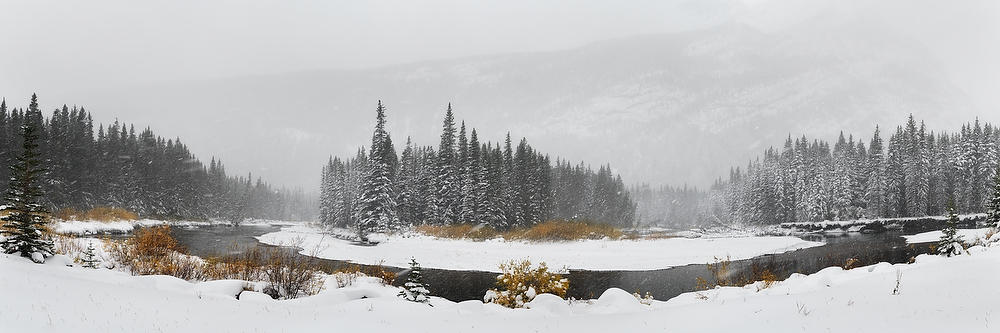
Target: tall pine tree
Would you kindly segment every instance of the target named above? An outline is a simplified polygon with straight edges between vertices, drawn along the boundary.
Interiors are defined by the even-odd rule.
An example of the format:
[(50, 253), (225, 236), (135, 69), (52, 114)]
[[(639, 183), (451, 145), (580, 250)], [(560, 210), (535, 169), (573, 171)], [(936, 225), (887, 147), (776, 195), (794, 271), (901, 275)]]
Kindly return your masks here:
[(399, 223), (396, 209), (396, 205), (392, 191), (391, 168), (387, 150), (391, 149), (390, 145), (389, 136), (385, 129), (385, 109), (380, 100), (377, 109), (377, 120), (372, 140), (371, 150), (369, 155), (368, 171), (365, 175), (359, 200), (357, 231), (361, 240), (367, 242), (367, 235), (371, 232), (384, 232), (396, 227)]
[(16, 253), (24, 257), (28, 257), (37, 262), (41, 262), (53, 253), (51, 240), (45, 239), (43, 232), (48, 221), (47, 211), (41, 203), (44, 194), (41, 186), (44, 182), (45, 172), (39, 150), (38, 140), (42, 115), (37, 106), (37, 96), (33, 94), (31, 104), (25, 115), (27, 120), (21, 128), (22, 138), (22, 150), (15, 162), (10, 165), (11, 178), (9, 187), (4, 198), (6, 205), (6, 215), (0, 218), (3, 224), (4, 239), (0, 244), (6, 253), (11, 254)]

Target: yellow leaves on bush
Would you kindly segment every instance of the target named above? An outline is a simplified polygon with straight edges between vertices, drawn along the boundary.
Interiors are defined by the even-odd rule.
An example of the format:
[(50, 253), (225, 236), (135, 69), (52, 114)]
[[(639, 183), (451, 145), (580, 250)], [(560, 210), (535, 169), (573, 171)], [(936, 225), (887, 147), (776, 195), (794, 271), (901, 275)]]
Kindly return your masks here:
[(614, 227), (609, 225), (580, 221), (551, 220), (526, 228), (518, 228), (502, 232), (496, 230), (489, 226), (465, 224), (442, 226), (422, 225), (416, 227), (416, 231), (426, 235), (444, 238), (484, 240), (501, 237), (507, 240), (550, 241), (611, 238), (616, 239), (621, 238), (623, 233)]
[(85, 211), (81, 211), (73, 208), (65, 208), (61, 209), (54, 214), (54, 217), (64, 220), (103, 221), (101, 222), (123, 221), (133, 221), (139, 218), (137, 214), (122, 208), (112, 207), (100, 206)]
[(538, 294), (547, 293), (564, 298), (569, 286), (569, 281), (560, 274), (550, 272), (547, 266), (544, 262), (535, 267), (527, 259), (519, 261), (514, 260), (505, 263), (501, 263), (499, 267), (502, 273), (497, 278), (497, 288), (489, 290), (484, 297), (484, 301), (499, 304), (511, 308), (520, 308), (535, 298)]

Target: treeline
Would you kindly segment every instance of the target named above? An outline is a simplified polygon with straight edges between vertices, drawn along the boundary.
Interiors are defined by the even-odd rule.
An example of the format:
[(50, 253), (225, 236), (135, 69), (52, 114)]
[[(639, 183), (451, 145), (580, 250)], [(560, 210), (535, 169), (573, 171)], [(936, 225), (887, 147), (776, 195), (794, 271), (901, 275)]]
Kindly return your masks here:
[(646, 184), (632, 186), (629, 191), (637, 206), (637, 223), (641, 225), (654, 226), (667, 226), (681, 228), (691, 227), (703, 224), (705, 217), (703, 213), (707, 208), (706, 192), (693, 187), (686, 186), (681, 187), (665, 186), (654, 187)]
[(351, 158), (331, 158), (323, 169), (320, 202), (320, 220), (328, 226), (357, 228), (364, 232), (389, 230), (423, 223), (441, 225), (465, 223), (488, 225), (499, 230), (532, 225), (551, 219), (583, 220), (622, 226), (632, 226), (635, 207), (619, 176), (613, 174), (609, 166), (602, 166), (596, 172), (583, 164), (574, 165), (538, 152), (523, 139), (515, 146), (508, 135), (503, 143), (481, 142), (475, 129), (467, 130), (464, 123), (456, 130), (452, 108), (448, 105), (439, 147), (414, 145), (409, 138), (399, 156), (385, 127), (384, 108), (380, 101), (377, 111), (377, 122), (372, 144), (368, 154), (363, 147)]
[(1000, 128), (977, 121), (965, 125), (956, 133), (935, 133), (927, 130), (923, 122), (917, 122), (911, 115), (904, 126), (898, 126), (885, 143), (877, 127), (869, 143), (842, 134), (833, 145), (823, 141), (789, 137), (781, 149), (768, 148), (762, 157), (752, 161), (744, 168), (732, 169), (727, 180), (719, 179), (704, 196), (703, 201), (698, 204), (698, 213), (688, 218), (701, 225), (714, 223), (771, 224), (798, 221), (847, 220), (862, 218), (886, 218), (943, 215), (952, 200), (958, 213), (982, 213), (992, 196), (992, 184), (1000, 163)]
[[(0, 102), (0, 159), (7, 161), (21, 153), (20, 127), (29, 123), (39, 129), (39, 148), (47, 174), (42, 186), (45, 193), (44, 204), (54, 210), (65, 208), (87, 209), (99, 206), (110, 206), (128, 209), (144, 217), (196, 219), (221, 218), (237, 222), (247, 218), (257, 218), (298, 220), (311, 218), (314, 204), (304, 192), (277, 189), (258, 179), (228, 176), (221, 162), (214, 159), (206, 166), (196, 159), (179, 139), (165, 139), (156, 135), (148, 128), (137, 132), (133, 126), (115, 122), (106, 126), (98, 125), (96, 136), (91, 114), (82, 108), (64, 106), (53, 111), (52, 116), (46, 119), (38, 108), (37, 96), (33, 95), (26, 109), (7, 108), (6, 101)], [(0, 186), (7, 189), (10, 173), (7, 167), (0, 170)]]

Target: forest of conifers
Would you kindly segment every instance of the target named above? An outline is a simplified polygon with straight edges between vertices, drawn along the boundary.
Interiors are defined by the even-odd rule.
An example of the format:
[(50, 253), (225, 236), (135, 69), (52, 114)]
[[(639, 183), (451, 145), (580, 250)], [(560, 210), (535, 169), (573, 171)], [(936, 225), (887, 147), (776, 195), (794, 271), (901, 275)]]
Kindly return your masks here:
[(862, 141), (842, 134), (834, 145), (822, 141), (788, 137), (782, 149), (768, 148), (762, 157), (752, 161), (744, 168), (733, 168), (727, 180), (719, 179), (707, 192), (689, 188), (635, 186), (631, 190), (639, 205), (639, 218), (642, 223), (685, 226), (722, 223), (769, 224), (798, 221), (845, 220), (861, 218), (887, 218), (943, 215), (952, 201), (958, 213), (982, 213), (991, 197), (1000, 157), (1000, 128), (977, 121), (964, 125), (957, 133), (932, 132), (911, 116), (904, 125), (896, 128), (885, 145), (878, 127), (867, 145)]
[(332, 158), (323, 169), (320, 202), (320, 220), (325, 224), (338, 227), (360, 227), (367, 231), (382, 231), (426, 223), (439, 225), (458, 224), (484, 224), (499, 230), (529, 226), (548, 220), (577, 220), (621, 226), (632, 226), (636, 208), (620, 177), (612, 173), (609, 166), (601, 166), (596, 172), (583, 164), (574, 165), (538, 152), (523, 139), (515, 145), (508, 135), (504, 143), (481, 142), (475, 129), (467, 130), (464, 121), (456, 131), (452, 108), (448, 106), (438, 147), (414, 145), (408, 138), (399, 157), (385, 127), (384, 109), (380, 102), (377, 111), (377, 122), (372, 144), (367, 154), (363, 147), (351, 158)]
[[(0, 160), (7, 161), (21, 153), (21, 126), (29, 123), (40, 129), (39, 147), (47, 173), (43, 184), (45, 205), (51, 210), (66, 208), (85, 209), (101, 206), (119, 207), (132, 211), (143, 217), (181, 219), (224, 219), (237, 222), (247, 218), (302, 220), (314, 216), (315, 204), (304, 192), (276, 189), (257, 178), (228, 176), (221, 162), (214, 159), (206, 166), (196, 159), (179, 139), (165, 139), (156, 135), (148, 128), (138, 132), (133, 127), (117, 122), (107, 125), (98, 125), (96, 136), (91, 114), (82, 108), (64, 106), (53, 111), (52, 116), (46, 119), (38, 106), (37, 96), (33, 95), (27, 108), (8, 110), (5, 100), (0, 103)], [(0, 167), (0, 188), (7, 189), (10, 170)]]

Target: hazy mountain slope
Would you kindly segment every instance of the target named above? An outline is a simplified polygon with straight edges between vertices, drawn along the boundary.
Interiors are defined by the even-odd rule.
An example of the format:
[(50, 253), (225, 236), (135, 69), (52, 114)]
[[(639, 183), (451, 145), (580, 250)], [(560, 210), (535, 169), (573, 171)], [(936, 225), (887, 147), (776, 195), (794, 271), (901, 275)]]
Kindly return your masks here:
[[(851, 21), (791, 27), (766, 33), (741, 25), (727, 25), (708, 30), (666, 35), (650, 35), (597, 43), (576, 49), (546, 53), (502, 55), (402, 65), (370, 70), (313, 72), (128, 87), (112, 92), (84, 91), (79, 98), (101, 114), (115, 114), (114, 109), (143, 108), (153, 111), (138, 121), (173, 130), (207, 154), (220, 152), (231, 168), (255, 170), (272, 181), (311, 186), (328, 154), (345, 155), (369, 141), (377, 98), (389, 106), (389, 126), (398, 145), (410, 134), (421, 144), (435, 144), (445, 104), (453, 101), (457, 115), (479, 129), (485, 140), (500, 140), (508, 128), (515, 137), (525, 136), (542, 151), (594, 164), (611, 163), (630, 181), (707, 184), (734, 164), (742, 164), (767, 145), (779, 145), (789, 133), (831, 138), (842, 128), (870, 135), (875, 123), (896, 126), (909, 112), (931, 121), (931, 128), (950, 128), (977, 115), (961, 92), (921, 46), (884, 31), (853, 31)], [(189, 123), (192, 115), (201, 122)]]

